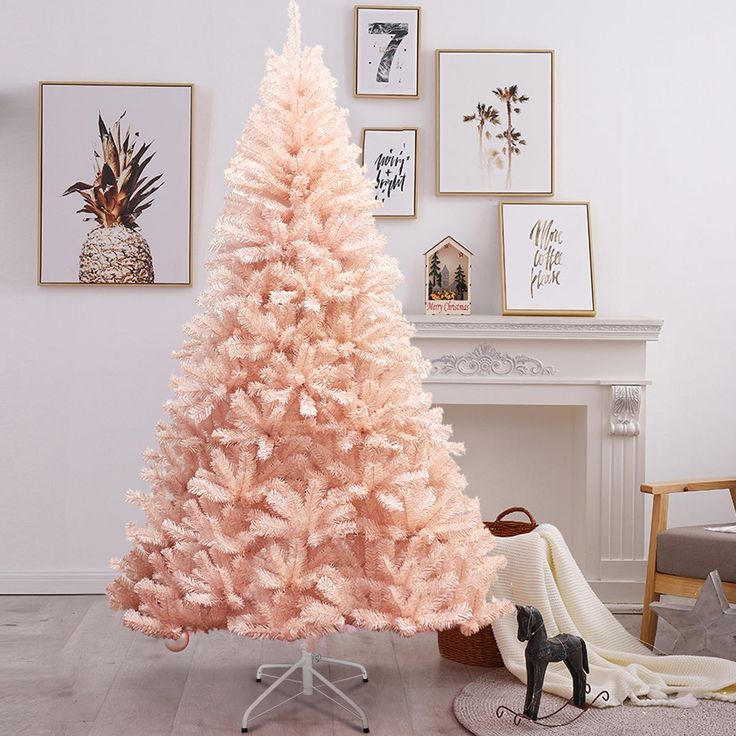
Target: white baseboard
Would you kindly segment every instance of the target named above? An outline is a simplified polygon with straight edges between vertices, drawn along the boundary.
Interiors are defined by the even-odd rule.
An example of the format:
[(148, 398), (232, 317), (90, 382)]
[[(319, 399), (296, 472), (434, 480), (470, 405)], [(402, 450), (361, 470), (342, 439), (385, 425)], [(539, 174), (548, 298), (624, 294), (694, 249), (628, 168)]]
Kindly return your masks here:
[(605, 603), (606, 607), (614, 614), (636, 614), (641, 615), (643, 610), (643, 604), (641, 603)]
[(78, 594), (103, 594), (107, 585), (117, 576), (114, 570), (84, 571), (0, 571), (0, 595), (22, 595), (35, 594), (44, 595), (65, 594), (69, 595)]

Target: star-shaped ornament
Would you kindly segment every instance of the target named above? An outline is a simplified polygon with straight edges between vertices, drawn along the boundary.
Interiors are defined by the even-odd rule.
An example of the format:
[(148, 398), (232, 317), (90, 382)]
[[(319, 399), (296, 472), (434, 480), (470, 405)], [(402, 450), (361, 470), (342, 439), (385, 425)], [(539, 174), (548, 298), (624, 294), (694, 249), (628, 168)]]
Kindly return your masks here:
[(650, 603), (651, 609), (675, 628), (678, 634), (672, 653), (713, 656), (736, 660), (736, 607), (732, 607), (727, 600), (718, 571), (710, 572), (694, 605), (690, 606), (671, 603)]

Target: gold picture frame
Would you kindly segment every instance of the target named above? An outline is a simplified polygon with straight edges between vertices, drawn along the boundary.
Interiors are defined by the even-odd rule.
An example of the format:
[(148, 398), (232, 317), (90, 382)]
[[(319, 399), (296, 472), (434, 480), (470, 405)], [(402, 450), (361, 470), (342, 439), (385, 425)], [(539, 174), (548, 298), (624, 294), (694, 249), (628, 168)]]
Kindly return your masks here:
[[(572, 201), (558, 202), (544, 201), (530, 202), (513, 201), (499, 203), (500, 255), (502, 298), (502, 315), (507, 316), (545, 316), (594, 317), (596, 313), (595, 279), (590, 208), (590, 203), (586, 201)], [(586, 220), (585, 232), (587, 239), (587, 252), (590, 295), (591, 309), (562, 309), (548, 308), (534, 309), (509, 307), (509, 286), (507, 282), (507, 275), (508, 259), (506, 254), (507, 238), (504, 214), (504, 207), (533, 207), (552, 208), (569, 206), (584, 207)], [(528, 238), (532, 240), (533, 227), (529, 233)], [(532, 279), (535, 274), (532, 270)]]
[[(515, 197), (536, 196), (553, 196), (555, 179), (555, 52), (551, 49), (465, 49), (448, 48), (435, 50), (435, 196), (511, 196)], [(441, 74), (442, 54), (549, 55), (549, 187), (519, 190), (509, 189), (467, 190), (455, 189), (443, 191), (441, 166), (442, 136), (441, 116), (442, 104), (441, 91), (442, 85)]]
[(373, 216), (378, 219), (417, 219), (418, 187), (418, 167), (419, 145), (419, 129), (416, 127), (401, 127), (364, 127), (361, 131), (361, 153), (360, 160), (361, 166), (365, 166), (365, 156), (366, 132), (411, 132), (414, 134), (413, 177), (413, 190), (411, 199), (412, 205), (412, 214), (382, 214), (375, 212)]
[[(82, 286), (86, 287), (115, 286), (123, 287), (164, 286), (191, 286), (193, 282), (193, 202), (192, 196), (194, 169), (194, 84), (179, 82), (113, 82), (42, 80), (38, 82), (38, 205), (37, 228), (37, 286)], [(123, 87), (146, 88), (187, 88), (189, 92), (188, 99), (189, 114), (186, 123), (188, 127), (188, 175), (187, 188), (188, 192), (187, 243), (186, 267), (188, 279), (180, 281), (154, 281), (150, 283), (128, 283), (65, 281), (44, 279), (43, 272), (44, 257), (43, 246), (44, 186), (44, 92), (45, 88), (62, 86), (73, 87), (90, 87), (113, 88)]]
[[(358, 98), (409, 99), (420, 99), (421, 46), (422, 39), (421, 22), (422, 8), (418, 6), (397, 6), (391, 5), (387, 6), (375, 5), (354, 5), (354, 48), (353, 71), (353, 97)], [(364, 10), (373, 11), (411, 11), (416, 13), (416, 40), (414, 93), (398, 93), (361, 92), (359, 80), (359, 13)]]

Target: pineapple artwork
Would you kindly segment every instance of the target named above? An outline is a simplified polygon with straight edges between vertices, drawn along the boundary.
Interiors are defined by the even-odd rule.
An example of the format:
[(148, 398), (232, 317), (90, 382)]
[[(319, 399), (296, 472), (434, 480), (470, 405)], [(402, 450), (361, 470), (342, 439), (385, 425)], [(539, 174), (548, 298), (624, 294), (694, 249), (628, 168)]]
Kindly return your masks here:
[(359, 148), (351, 142), (345, 111), (336, 107), (335, 82), (324, 65), (320, 47), (301, 47), (297, 7), (292, 1), (290, 34), (280, 55), (269, 51), (265, 80), (225, 175), (229, 190), (214, 233), (208, 283), (199, 300), (201, 311), (185, 326), (186, 341), (177, 355), (182, 365), (157, 431), (158, 449), (147, 451), (149, 492), (130, 491), (128, 497), (146, 516), (128, 525), (129, 552), (112, 562), (120, 575), (108, 588), (109, 604), (122, 611), (125, 625), (148, 635), (186, 643), (191, 633), (222, 629), (245, 637), (288, 640), (310, 639), (355, 628), (404, 634), (459, 627), (468, 635), (514, 609), (510, 602), (494, 599), (489, 589), (504, 559), (491, 554), (494, 540), (482, 523), (477, 499), (465, 495), (466, 482), (453, 456), (461, 451), (421, 383), (429, 367), (410, 339), (413, 332), (393, 291), (401, 276), (374, 224), (374, 194), (358, 163)]
[(143, 174), (155, 154), (146, 143), (139, 144), (137, 131), (131, 134), (130, 126), (122, 135), (121, 122), (125, 116), (125, 111), (111, 128), (106, 127), (101, 115), (98, 116), (100, 150), (94, 150), (94, 179), (91, 184), (79, 181), (70, 186), (62, 195), (79, 194), (85, 203), (77, 212), (87, 215), (84, 220), (98, 223), (89, 233), (82, 246), (79, 261), (79, 282), (86, 283), (142, 284), (154, 282), (154, 268), (149, 246), (141, 232), (137, 218), (154, 203), (153, 195), (163, 184), (161, 173), (149, 178)]
[(470, 314), (470, 281), (472, 253), (453, 238), (448, 236), (425, 252), (425, 313), (430, 314)]

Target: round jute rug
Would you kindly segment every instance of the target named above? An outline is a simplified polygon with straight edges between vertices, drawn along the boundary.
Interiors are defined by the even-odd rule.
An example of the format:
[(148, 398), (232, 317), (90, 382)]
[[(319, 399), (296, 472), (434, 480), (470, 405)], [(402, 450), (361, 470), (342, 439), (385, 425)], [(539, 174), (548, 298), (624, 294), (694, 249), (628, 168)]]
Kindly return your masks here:
[[(736, 731), (736, 709), (733, 703), (714, 701), (700, 701), (696, 708), (684, 708), (653, 706), (647, 707), (628, 705), (603, 708), (591, 708), (574, 723), (559, 729), (548, 729), (524, 720), (515, 727), (512, 714), (506, 713), (500, 719), (495, 715), (498, 705), (505, 705), (519, 711), (523, 709), (526, 687), (506, 670), (500, 668), (483, 675), (466, 686), (455, 699), (453, 707), (456, 718), (464, 727), (477, 736), (523, 736), (529, 733), (571, 736), (692, 736), (700, 734), (711, 736), (732, 736)], [(565, 701), (554, 695), (543, 693), (539, 712), (541, 717), (559, 708)], [(565, 710), (549, 719), (548, 723), (562, 723), (580, 713), (579, 709), (569, 705)]]

